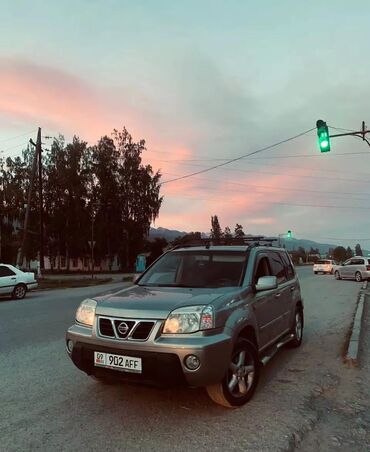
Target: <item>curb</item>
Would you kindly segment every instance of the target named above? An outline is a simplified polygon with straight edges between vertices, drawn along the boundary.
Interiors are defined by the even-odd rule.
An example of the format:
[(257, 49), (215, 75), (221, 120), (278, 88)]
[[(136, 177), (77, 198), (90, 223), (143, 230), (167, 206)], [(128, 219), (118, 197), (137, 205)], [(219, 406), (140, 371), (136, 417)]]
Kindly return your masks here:
[[(345, 354), (344, 360), (349, 366), (354, 367), (359, 367), (359, 353), (361, 333), (361, 328), (364, 315), (365, 298), (366, 294), (361, 291), (357, 303), (353, 322), (351, 326), (350, 332), (350, 336), (347, 350)], [(368, 285), (368, 281), (365, 281), (362, 287), (362, 290), (366, 290)]]

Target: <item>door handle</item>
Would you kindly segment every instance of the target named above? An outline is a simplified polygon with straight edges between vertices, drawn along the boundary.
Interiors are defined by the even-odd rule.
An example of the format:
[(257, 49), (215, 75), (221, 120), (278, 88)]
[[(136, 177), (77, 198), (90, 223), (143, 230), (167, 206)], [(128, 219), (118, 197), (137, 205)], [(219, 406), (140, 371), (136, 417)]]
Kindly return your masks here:
[(15, 280), (16, 280), (16, 277), (13, 277), (10, 279)]
[(276, 293), (275, 296), (275, 298), (279, 298), (281, 295), (281, 293)]
[(291, 286), (290, 289), (291, 292), (293, 292), (295, 288), (294, 286)]

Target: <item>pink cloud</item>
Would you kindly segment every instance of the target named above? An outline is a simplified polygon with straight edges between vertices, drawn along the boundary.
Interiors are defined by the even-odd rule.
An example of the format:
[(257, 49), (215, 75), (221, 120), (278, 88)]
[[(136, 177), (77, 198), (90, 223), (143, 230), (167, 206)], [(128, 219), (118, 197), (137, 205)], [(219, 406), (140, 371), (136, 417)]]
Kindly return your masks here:
[(0, 111), (2, 115), (11, 119), (17, 119), (44, 127), (48, 127), (66, 134), (76, 134), (85, 139), (95, 140), (103, 134), (110, 133), (114, 127), (125, 123), (129, 129), (131, 123), (138, 123), (136, 112), (130, 113), (121, 107), (120, 112), (114, 104), (114, 99), (106, 99), (102, 93), (83, 79), (61, 70), (13, 59), (0, 59)]

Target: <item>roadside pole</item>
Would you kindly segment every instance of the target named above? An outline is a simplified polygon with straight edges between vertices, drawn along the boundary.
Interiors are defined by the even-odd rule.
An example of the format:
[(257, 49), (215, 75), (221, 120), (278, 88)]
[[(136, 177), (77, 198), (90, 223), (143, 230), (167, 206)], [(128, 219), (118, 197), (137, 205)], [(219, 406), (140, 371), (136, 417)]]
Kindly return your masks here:
[(88, 241), (88, 243), (91, 249), (91, 271), (92, 279), (94, 279), (94, 247), (96, 242), (94, 240), (94, 212), (92, 212), (91, 227), (91, 241)]
[[(33, 160), (32, 170), (30, 180), (30, 184), (27, 197), (27, 202), (24, 222), (23, 235), (20, 254), (18, 256), (18, 261), (17, 263), (20, 268), (22, 266), (25, 253), (25, 249), (27, 237), (29, 217), (33, 188), (35, 176), (37, 171), (38, 153), (37, 145), (31, 140), (29, 142), (35, 146), (35, 152)], [(41, 136), (41, 129), (39, 129), (37, 140), (39, 139), (39, 133)]]

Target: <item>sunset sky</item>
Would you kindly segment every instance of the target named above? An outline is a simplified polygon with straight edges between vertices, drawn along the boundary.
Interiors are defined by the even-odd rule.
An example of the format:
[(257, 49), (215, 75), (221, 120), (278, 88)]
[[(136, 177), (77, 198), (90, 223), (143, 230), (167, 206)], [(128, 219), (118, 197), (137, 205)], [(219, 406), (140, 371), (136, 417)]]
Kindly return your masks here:
[[(136, 140), (144, 138), (148, 145), (143, 161), (162, 171), (162, 182), (195, 172), (283, 140), (313, 127), (319, 118), (338, 128), (359, 129), (363, 119), (370, 129), (370, 4), (367, 0), (350, 2), (342, 0), (313, 1), (182, 1), (66, 0), (59, 2), (1, 0), (0, 57), (0, 157), (18, 156), (30, 137), (35, 139), (37, 126), (42, 127), (43, 135), (55, 136), (61, 132), (68, 140), (75, 134), (93, 144), (99, 137), (125, 125)], [(247, 233), (277, 234), (291, 229), (295, 237), (351, 246), (360, 241), (364, 248), (370, 248), (370, 146), (353, 137), (333, 139), (331, 153), (319, 154), (314, 130), (305, 136), (267, 151), (201, 175), (163, 185), (164, 204), (155, 225), (185, 231), (210, 231), (210, 215), (218, 215), (222, 227), (242, 224)]]

